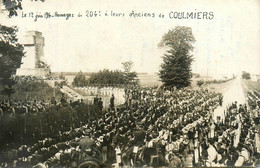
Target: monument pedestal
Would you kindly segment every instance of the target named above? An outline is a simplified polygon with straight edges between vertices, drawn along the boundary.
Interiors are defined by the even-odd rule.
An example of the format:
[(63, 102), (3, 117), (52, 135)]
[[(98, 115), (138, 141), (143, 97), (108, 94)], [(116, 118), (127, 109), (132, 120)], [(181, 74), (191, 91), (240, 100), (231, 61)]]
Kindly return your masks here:
[(49, 72), (47, 69), (42, 68), (19, 68), (18, 70), (17, 68), (16, 75), (19, 76), (43, 76), (41, 77), (46, 76), (50, 73)]
[(41, 59), (44, 55), (44, 37), (42, 37), (42, 33), (37, 31), (28, 31), (24, 37), (23, 39), (24, 47), (25, 53), (26, 51), (25, 57), (22, 58), (22, 63), (20, 68), (18, 70), (17, 68), (16, 75), (19, 76), (37, 76), (46, 77), (44, 76), (48, 75), (49, 71), (48, 69), (41, 67)]

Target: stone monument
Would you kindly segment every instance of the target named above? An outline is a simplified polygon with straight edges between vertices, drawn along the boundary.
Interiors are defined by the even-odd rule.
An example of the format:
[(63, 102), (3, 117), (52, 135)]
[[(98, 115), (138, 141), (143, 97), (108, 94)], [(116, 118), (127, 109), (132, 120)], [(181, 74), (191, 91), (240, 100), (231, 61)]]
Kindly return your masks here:
[(37, 31), (28, 31), (24, 37), (23, 41), (25, 53), (25, 55), (22, 59), (22, 63), (20, 68), (18, 69), (17, 70), (16, 75), (19, 76), (42, 76), (42, 77), (46, 76), (49, 72), (50, 71), (45, 68), (41, 67), (41, 59), (44, 55), (44, 37), (42, 37), (42, 33)]

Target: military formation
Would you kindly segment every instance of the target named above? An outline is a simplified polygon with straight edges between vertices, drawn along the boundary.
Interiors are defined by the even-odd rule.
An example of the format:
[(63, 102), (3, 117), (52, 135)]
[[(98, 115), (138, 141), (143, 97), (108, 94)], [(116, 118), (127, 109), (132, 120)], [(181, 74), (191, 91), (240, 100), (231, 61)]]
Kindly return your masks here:
[[(104, 103), (103, 107), (109, 107), (109, 101), (107, 102), (105, 102), (104, 98), (106, 97), (111, 98), (112, 94), (114, 95), (115, 99), (115, 104), (123, 104), (125, 102), (124, 93), (125, 93), (124, 90), (123, 86), (113, 87), (103, 87), (91, 86), (93, 87), (87, 86), (89, 87), (76, 87), (75, 89), (79, 90), (85, 94), (83, 95), (90, 96), (94, 96), (98, 95), (100, 99), (101, 96), (102, 98)], [(106, 103), (108, 104), (105, 104)]]
[[(89, 110), (82, 107), (83, 101), (72, 102), (68, 103), (64, 99), (54, 105), (44, 106), (44, 109), (38, 108), (32, 115), (39, 113), (49, 113), (54, 116), (56, 110), (70, 108), (75, 110), (75, 113), (62, 113), (73, 119), (69, 125), (68, 120), (60, 125), (53, 125), (57, 131), (45, 137), (42, 135), (34, 139), (33, 143), (23, 144), (17, 146), (5, 147), (1, 152), (1, 167), (112, 167), (110, 166), (119, 167), (123, 166), (140, 167), (149, 166), (156, 167), (165, 166), (169, 167), (212, 166), (255, 166), (259, 165), (259, 152), (256, 146), (255, 136), (257, 131), (256, 128), (257, 123), (252, 119), (253, 111), (259, 112), (259, 107), (255, 106), (253, 110), (251, 106), (237, 104), (236, 102), (226, 107), (224, 118), (217, 117), (217, 121), (214, 121), (214, 111), (218, 106), (222, 104), (223, 95), (206, 90), (176, 89), (167, 90), (163, 88), (152, 87), (148, 88), (133, 88), (125, 89), (125, 106), (115, 107), (115, 95), (110, 96), (110, 104), (109, 108), (105, 109), (100, 108), (100, 99), (97, 97), (94, 101), (94, 107)], [(16, 111), (10, 103), (6, 109), (1, 107), (3, 115), (7, 114), (10, 118), (17, 117)], [(27, 108), (29, 114), (32, 108)], [(76, 115), (78, 111), (82, 115)], [(43, 131), (48, 127), (42, 127)], [(1, 104), (9, 104), (5, 102)]]

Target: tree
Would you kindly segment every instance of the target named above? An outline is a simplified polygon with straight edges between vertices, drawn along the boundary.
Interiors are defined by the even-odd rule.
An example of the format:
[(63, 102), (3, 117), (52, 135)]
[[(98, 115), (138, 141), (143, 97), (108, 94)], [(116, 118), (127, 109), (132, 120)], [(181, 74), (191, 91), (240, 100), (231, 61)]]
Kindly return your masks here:
[(64, 77), (63, 73), (61, 73), (58, 75), (58, 79), (66, 80), (65, 75)]
[(180, 88), (189, 86), (191, 83), (192, 74), (191, 69), (191, 65), (193, 61), (193, 57), (190, 53), (193, 49), (193, 45), (192, 45), (195, 41), (195, 39), (192, 33), (192, 29), (189, 27), (182, 26), (178, 26), (173, 29), (168, 31), (162, 38), (161, 42), (159, 43), (159, 47), (167, 47), (168, 49), (162, 58), (163, 58), (163, 63), (161, 64), (161, 68), (159, 72), (159, 75), (164, 86), (169, 87), (173, 87)]
[(242, 74), (242, 78), (248, 80), (252, 79), (251, 78), (251, 77), (250, 73), (243, 71)]
[(22, 0), (4, 0), (2, 1), (5, 8), (5, 10), (3, 10), (3, 11), (7, 10), (5, 11), (8, 11), (9, 14), (7, 15), (10, 17), (19, 15), (17, 14), (17, 10), (20, 10), (18, 9), (22, 10), (22, 3), (21, 5)]
[(129, 73), (130, 72), (132, 68), (134, 63), (131, 61), (125, 61), (127, 62), (122, 62), (123, 68), (125, 73)]
[(73, 86), (79, 87), (83, 87), (87, 85), (87, 80), (84, 74), (80, 71), (81, 72), (78, 72), (74, 79), (72, 83)]
[(63, 74), (64, 73), (59, 73), (58, 78), (57, 76), (58, 81), (55, 81), (55, 86), (58, 86), (62, 88), (64, 86), (68, 85), (68, 81), (67, 80)]
[(3, 87), (2, 94), (6, 95), (9, 97), (14, 91), (12, 87), (16, 82), (11, 77), (16, 74), (16, 69), (20, 67), (21, 63), (21, 60), (24, 55), (24, 49), (22, 45), (18, 43), (18, 38), (17, 40), (16, 34), (18, 31), (17, 27), (8, 27), (0, 24), (0, 83)]
[(95, 73), (91, 74), (89, 80), (88, 78), (88, 83), (92, 85), (107, 86), (123, 85), (125, 82), (125, 80), (124, 73), (118, 70), (113, 71), (111, 70), (105, 69), (103, 70), (102, 70), (97, 73)]
[(123, 67), (124, 71), (125, 80), (125, 84), (136, 85), (140, 84), (139, 83), (139, 80), (136, 72), (131, 72), (131, 70), (133, 66), (134, 63), (131, 61), (125, 61), (127, 62), (122, 62)]
[(198, 80), (197, 83), (197, 84), (200, 88), (204, 83), (204, 81), (202, 80)]

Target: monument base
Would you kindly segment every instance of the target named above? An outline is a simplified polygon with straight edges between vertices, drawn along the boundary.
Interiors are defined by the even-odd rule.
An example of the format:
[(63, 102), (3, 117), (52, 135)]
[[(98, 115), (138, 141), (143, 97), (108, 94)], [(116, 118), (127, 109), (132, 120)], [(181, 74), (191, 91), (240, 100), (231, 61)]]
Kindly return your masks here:
[(49, 70), (42, 68), (19, 68), (18, 70), (17, 68), (16, 75), (19, 76), (37, 76), (44, 77), (48, 75), (49, 74)]

